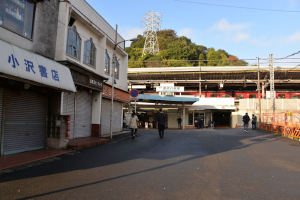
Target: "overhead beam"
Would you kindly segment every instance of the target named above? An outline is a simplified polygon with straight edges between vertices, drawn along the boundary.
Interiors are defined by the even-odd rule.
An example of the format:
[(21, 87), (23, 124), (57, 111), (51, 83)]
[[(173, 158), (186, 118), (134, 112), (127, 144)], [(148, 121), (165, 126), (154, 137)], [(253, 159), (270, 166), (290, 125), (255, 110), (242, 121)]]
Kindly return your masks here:
[[(166, 83), (170, 82), (171, 83), (200, 83), (198, 82), (205, 83), (219, 83), (223, 82), (228, 83), (257, 83), (257, 80), (251, 80), (245, 79), (247, 80), (128, 80), (128, 81), (130, 84), (135, 83), (140, 83), (138, 84), (145, 83), (143, 84), (158, 83), (162, 83), (162, 82)], [(300, 80), (295, 80), (288, 79), (284, 80), (274, 80), (275, 83), (300, 83)], [(267, 82), (269, 81), (265, 79), (263, 80), (259, 80), (262, 82)]]

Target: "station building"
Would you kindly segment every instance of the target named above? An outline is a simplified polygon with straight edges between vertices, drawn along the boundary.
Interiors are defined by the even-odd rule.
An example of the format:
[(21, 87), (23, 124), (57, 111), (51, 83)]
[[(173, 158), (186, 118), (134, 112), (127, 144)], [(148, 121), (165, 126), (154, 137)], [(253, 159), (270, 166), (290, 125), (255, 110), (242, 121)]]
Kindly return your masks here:
[[(142, 117), (142, 120), (147, 121), (146, 126), (155, 127), (155, 115), (160, 107), (167, 113), (167, 124), (168, 128), (178, 128), (178, 119), (181, 118), (182, 128), (196, 128), (201, 126), (208, 127), (213, 123), (215, 127), (237, 127), (242, 126), (242, 117), (245, 113), (254, 114), (258, 117), (260, 113), (259, 109), (258, 82), (258, 66), (243, 66), (199, 67), (179, 67), (157, 68), (129, 68), (128, 73), (129, 89), (135, 89), (139, 91), (139, 95), (136, 99), (132, 99), (131, 104), (132, 109), (136, 108)], [(282, 66), (280, 67), (275, 67), (276, 112), (296, 111), (300, 112), (300, 66)], [(260, 66), (259, 74), (260, 78), (261, 113), (266, 113), (272, 110), (269, 87), (269, 66)]]

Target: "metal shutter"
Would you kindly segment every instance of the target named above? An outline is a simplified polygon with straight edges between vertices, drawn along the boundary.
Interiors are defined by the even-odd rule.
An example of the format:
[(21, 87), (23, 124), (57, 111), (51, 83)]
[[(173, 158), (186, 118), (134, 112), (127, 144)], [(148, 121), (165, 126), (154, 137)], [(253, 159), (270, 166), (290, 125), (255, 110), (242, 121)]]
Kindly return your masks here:
[(86, 137), (91, 136), (92, 113), (92, 96), (89, 92), (89, 91), (85, 89), (80, 89), (75, 95), (76, 99), (75, 116), (75, 137)]
[(62, 93), (63, 97), (63, 110), (62, 114), (65, 115), (70, 115), (70, 137), (71, 139), (75, 138), (74, 131), (74, 121), (75, 103), (75, 93), (70, 93), (64, 92)]
[[(109, 136), (110, 132), (110, 124), (111, 106), (111, 100), (103, 99), (102, 98), (101, 121), (101, 136)], [(114, 111), (112, 119), (112, 132), (120, 132), (122, 129), (122, 109), (123, 107), (121, 103), (114, 101), (113, 107), (114, 105)]]
[(108, 100), (103, 98), (102, 100), (101, 113), (101, 136), (108, 136), (110, 133), (110, 121), (111, 105), (111, 100)]
[(120, 132), (122, 129), (122, 122), (123, 124), (122, 116), (123, 118), (122, 113), (122, 103), (118, 102), (114, 102), (114, 110), (113, 121), (114, 119), (113, 128), (113, 132)]
[(0, 87), (0, 150), (2, 149), (1, 146), (2, 141), (1, 143), (2, 137), (2, 123), (3, 123), (2, 121), (3, 117), (2, 119), (3, 111), (3, 88)]
[(4, 155), (9, 154), (38, 149), (44, 148), (45, 144), (46, 130), (47, 102), (47, 97), (44, 95), (40, 95), (36, 93), (31, 91), (19, 90), (14, 91), (10, 90), (4, 90), (4, 107), (5, 105), (4, 114)]

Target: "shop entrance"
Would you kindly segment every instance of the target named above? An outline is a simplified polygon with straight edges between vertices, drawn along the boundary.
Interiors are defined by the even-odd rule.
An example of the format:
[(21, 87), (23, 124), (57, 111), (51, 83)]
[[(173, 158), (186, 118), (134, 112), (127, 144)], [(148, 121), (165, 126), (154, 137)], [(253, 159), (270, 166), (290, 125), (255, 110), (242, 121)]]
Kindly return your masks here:
[(213, 116), (214, 126), (217, 127), (230, 127), (231, 117), (231, 112), (227, 111), (228, 112), (221, 111), (217, 111), (219, 112), (213, 112)]

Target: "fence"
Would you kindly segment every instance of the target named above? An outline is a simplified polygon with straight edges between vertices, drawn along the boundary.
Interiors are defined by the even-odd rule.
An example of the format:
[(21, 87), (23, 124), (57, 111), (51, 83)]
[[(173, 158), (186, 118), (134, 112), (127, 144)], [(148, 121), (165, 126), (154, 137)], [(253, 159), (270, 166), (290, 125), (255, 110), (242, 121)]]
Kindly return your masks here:
[(268, 131), (277, 133), (290, 138), (292, 139), (296, 139), (300, 141), (300, 112), (284, 112), (282, 113), (263, 113), (261, 117), (261, 123), (259, 124), (259, 128)]

